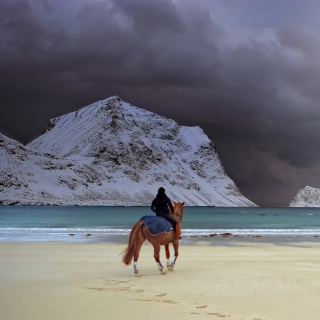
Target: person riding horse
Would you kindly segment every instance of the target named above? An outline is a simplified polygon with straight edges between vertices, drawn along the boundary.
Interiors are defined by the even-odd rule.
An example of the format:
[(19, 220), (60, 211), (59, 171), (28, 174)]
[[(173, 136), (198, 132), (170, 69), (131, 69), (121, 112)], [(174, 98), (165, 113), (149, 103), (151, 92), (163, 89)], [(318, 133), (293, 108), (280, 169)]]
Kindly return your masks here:
[(172, 203), (165, 193), (165, 189), (161, 186), (158, 190), (158, 193), (156, 197), (152, 202), (151, 206), (151, 210), (156, 213), (156, 216), (160, 216), (173, 223), (176, 235), (176, 239), (182, 239), (181, 235), (181, 231), (179, 223), (173, 215), (173, 211), (174, 211)]

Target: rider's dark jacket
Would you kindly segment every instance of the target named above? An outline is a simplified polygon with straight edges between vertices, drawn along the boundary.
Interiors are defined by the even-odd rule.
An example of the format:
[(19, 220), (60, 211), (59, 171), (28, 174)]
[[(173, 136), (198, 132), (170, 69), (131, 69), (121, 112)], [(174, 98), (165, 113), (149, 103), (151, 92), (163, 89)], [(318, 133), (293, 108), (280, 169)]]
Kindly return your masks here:
[(153, 201), (151, 205), (151, 210), (156, 213), (157, 216), (167, 217), (168, 216), (172, 215), (172, 214), (174, 210), (170, 199), (165, 195), (163, 199), (158, 200), (156, 197)]

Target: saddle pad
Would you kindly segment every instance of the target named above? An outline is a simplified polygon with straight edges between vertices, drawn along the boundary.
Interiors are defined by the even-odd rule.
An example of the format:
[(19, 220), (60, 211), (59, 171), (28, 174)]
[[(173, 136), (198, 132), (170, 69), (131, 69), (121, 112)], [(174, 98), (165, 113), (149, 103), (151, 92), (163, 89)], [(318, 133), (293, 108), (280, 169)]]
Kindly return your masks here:
[(141, 221), (146, 225), (152, 235), (157, 235), (166, 232), (170, 232), (172, 229), (173, 224), (169, 221), (162, 217), (154, 216), (145, 216), (140, 219), (140, 221)]

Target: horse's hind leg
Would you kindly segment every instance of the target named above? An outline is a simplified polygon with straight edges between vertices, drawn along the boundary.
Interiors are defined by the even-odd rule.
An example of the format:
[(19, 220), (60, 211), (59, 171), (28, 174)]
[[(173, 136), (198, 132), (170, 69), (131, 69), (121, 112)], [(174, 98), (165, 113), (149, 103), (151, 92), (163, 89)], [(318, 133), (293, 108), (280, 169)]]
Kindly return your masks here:
[(138, 236), (137, 241), (137, 243), (134, 254), (134, 272), (135, 276), (139, 277), (140, 276), (138, 268), (137, 263), (139, 256), (139, 255), (141, 248), (142, 245), (145, 240), (145, 238), (143, 234), (141, 232)]
[(162, 265), (160, 261), (160, 244), (153, 244), (154, 248), (154, 257), (157, 263), (158, 268), (161, 273), (161, 274), (165, 274), (166, 272), (164, 270)]

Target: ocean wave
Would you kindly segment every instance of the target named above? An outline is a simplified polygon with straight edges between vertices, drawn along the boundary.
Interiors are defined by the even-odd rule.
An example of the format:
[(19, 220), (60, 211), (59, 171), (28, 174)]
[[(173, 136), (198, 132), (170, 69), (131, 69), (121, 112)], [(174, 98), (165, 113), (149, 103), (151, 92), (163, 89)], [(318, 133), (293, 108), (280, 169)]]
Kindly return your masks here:
[[(90, 234), (93, 235), (104, 235), (117, 236), (115, 235), (128, 236), (132, 229), (120, 228), (109, 228), (103, 227), (105, 228), (0, 228), (0, 236), (2, 237), (5, 235), (11, 236), (18, 235), (26, 235), (30, 236), (35, 235), (64, 235), (75, 234), (82, 235)], [(296, 229), (254, 229), (226, 228), (221, 229), (182, 229), (182, 236), (196, 236), (229, 233), (236, 235), (320, 235), (320, 228)]]

